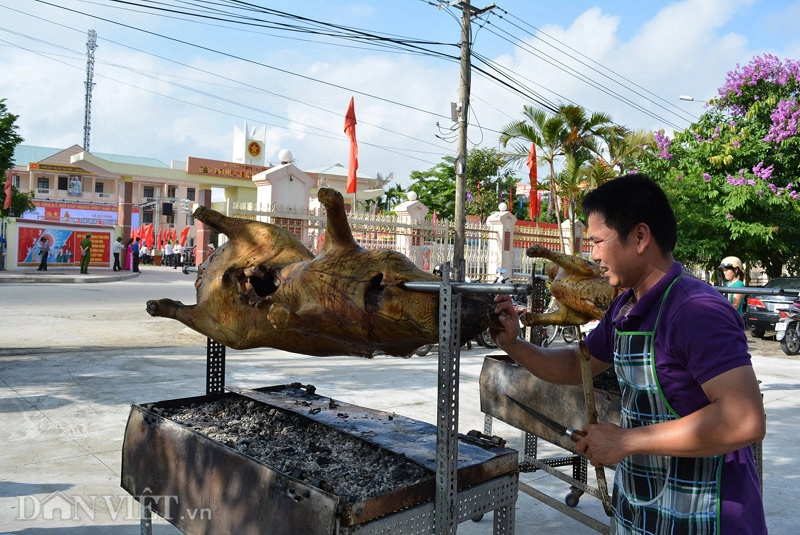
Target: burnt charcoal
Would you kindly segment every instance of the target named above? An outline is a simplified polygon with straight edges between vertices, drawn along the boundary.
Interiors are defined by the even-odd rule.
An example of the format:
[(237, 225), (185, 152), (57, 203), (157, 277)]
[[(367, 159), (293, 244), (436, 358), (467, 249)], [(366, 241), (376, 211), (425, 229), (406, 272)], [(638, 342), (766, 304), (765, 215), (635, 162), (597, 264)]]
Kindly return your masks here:
[(432, 472), (408, 460), (403, 456), (386, 451), (373, 444), (333, 429), (289, 411), (285, 411), (234, 396), (189, 407), (169, 408), (161, 409), (162, 416), (188, 427), (209, 438), (234, 449), (284, 474), (306, 482), (351, 503), (405, 488), (435, 476)]

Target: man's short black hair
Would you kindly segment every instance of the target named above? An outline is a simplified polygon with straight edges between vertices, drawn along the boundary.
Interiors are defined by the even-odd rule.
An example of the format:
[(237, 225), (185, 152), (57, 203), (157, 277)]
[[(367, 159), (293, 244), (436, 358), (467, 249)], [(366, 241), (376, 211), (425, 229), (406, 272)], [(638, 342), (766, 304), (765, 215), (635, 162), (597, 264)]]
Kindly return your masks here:
[(586, 195), (582, 204), (583, 213), (587, 218), (595, 213), (603, 217), (606, 225), (616, 231), (623, 241), (628, 235), (639, 222), (647, 224), (655, 241), (665, 253), (674, 251), (677, 241), (677, 225), (674, 213), (664, 192), (652, 178), (644, 174), (637, 173), (622, 176), (604, 183)]

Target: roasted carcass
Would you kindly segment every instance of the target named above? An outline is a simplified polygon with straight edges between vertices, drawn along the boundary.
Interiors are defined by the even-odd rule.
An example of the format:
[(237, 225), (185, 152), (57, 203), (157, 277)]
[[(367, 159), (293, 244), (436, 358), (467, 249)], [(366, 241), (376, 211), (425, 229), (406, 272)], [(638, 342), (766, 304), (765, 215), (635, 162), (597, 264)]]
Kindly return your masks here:
[[(202, 206), (193, 213), (195, 218), (228, 237), (229, 241), (217, 249), (199, 268), (196, 284), (197, 305), (187, 305), (168, 299), (148, 301), (147, 310), (151, 315), (176, 319), (218, 342), (235, 349), (269, 347), (310, 355), (345, 355), (372, 356), (378, 352), (405, 357), (422, 345), (438, 342), (439, 293), (413, 292), (400, 287), (406, 281), (437, 281), (441, 279), (419, 269), (404, 255), (392, 250), (365, 250), (354, 241), (347, 219), (342, 195), (332, 189), (321, 188), (317, 196), (327, 211), (324, 250), (316, 257), (289, 231), (271, 224), (228, 217)], [(461, 333), (462, 344), (487, 328), (493, 308), (489, 295), (462, 295)]]
[(621, 290), (610, 285), (607, 277), (604, 277), (598, 264), (578, 257), (550, 250), (539, 244), (527, 248), (526, 255), (533, 258), (544, 258), (550, 261), (545, 270), (551, 282), (550, 292), (557, 302), (558, 307), (557, 311), (546, 313), (524, 313), (520, 321), (525, 325), (582, 325), (591, 320), (600, 319)]

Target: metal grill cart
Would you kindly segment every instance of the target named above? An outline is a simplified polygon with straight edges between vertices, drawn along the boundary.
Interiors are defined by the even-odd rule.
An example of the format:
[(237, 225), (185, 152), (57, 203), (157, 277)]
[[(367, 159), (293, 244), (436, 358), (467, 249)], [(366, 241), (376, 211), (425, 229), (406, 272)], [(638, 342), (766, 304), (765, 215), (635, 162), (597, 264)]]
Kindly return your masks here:
[[(589, 413), (596, 421), (619, 422), (620, 399), (618, 394), (593, 388), (591, 384), (584, 384), (583, 388), (549, 384), (537, 378), (504, 355), (486, 356), (480, 378), (481, 411), (485, 413), (484, 434), (491, 435), (493, 418), (497, 418), (522, 431), (523, 455), (520, 465), (520, 472), (544, 471), (570, 485), (563, 502), (523, 482), (518, 483), (521, 491), (600, 533), (609, 533), (608, 520), (599, 520), (575, 508), (583, 494), (587, 493), (603, 501), (604, 507), (609, 513), (609, 501), (604, 472), (597, 488), (588, 485), (588, 461), (574, 449), (574, 444), (570, 438), (560, 435), (508, 399), (512, 398), (563, 425), (580, 429), (587, 420)], [(528, 309), (535, 312), (542, 312), (547, 305), (546, 276), (533, 273), (531, 277), (531, 291)], [(566, 450), (564, 454), (548, 457), (539, 457), (539, 438)], [(531, 328), (527, 339), (540, 346), (544, 337), (543, 329)], [(571, 476), (556, 468), (572, 467)], [(587, 398), (594, 407), (587, 411)]]
[[(458, 524), (494, 511), (494, 535), (513, 535), (518, 483), (517, 451), (506, 449), (502, 440), (475, 432), (458, 435), (460, 293), (529, 293), (529, 285), (525, 285), (450, 283), (447, 268), (442, 283), (407, 283), (409, 290), (440, 292), (440, 324), (437, 420), (436, 426), (387, 413), (348, 404), (315, 394), (313, 387), (295, 384), (249, 390), (225, 389), (225, 346), (208, 340), (207, 396), (133, 405), (126, 429), (122, 455), (122, 486), (141, 504), (141, 535), (150, 535), (153, 512), (161, 516), (186, 533), (217, 533), (301, 535), (332, 534), (455, 534)], [(388, 456), (398, 457), (428, 471), (430, 476), (400, 489), (353, 502), (331, 492), (326, 486), (303, 478), (303, 474), (282, 472), (169, 418), (170, 411), (218, 400), (246, 401), (269, 411), (286, 411), (302, 420), (365, 443)], [(359, 415), (353, 418), (340, 418), (341, 413)]]

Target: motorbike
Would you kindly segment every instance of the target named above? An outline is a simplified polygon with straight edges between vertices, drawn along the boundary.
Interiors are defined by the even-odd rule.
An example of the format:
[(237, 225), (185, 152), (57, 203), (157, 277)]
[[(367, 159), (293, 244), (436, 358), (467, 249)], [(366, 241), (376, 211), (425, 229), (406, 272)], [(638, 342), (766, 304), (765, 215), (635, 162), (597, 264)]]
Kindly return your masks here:
[(800, 299), (796, 299), (788, 309), (779, 310), (779, 320), (776, 324), (776, 338), (779, 342), (783, 352), (788, 355), (797, 355), (800, 351)]

